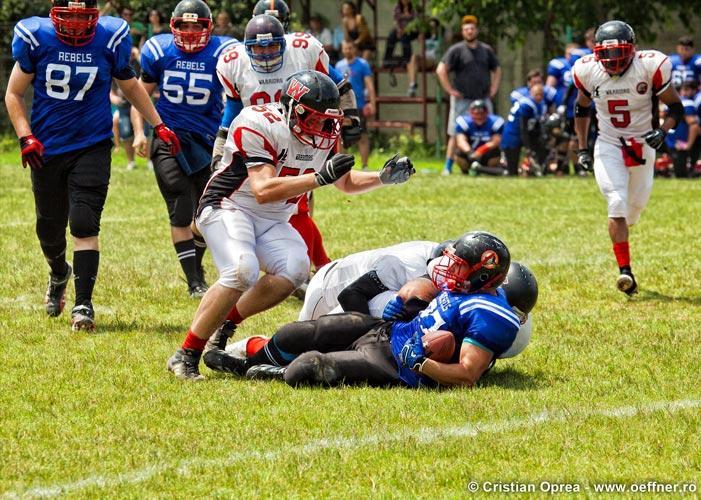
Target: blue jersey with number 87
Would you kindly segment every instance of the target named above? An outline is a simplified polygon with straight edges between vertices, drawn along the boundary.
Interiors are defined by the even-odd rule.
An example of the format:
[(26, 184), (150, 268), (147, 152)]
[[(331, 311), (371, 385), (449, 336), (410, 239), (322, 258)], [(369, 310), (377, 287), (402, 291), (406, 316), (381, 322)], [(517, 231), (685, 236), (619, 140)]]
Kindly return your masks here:
[(126, 79), (134, 76), (129, 66), (131, 43), (128, 24), (124, 20), (113, 17), (99, 17), (94, 39), (86, 45), (78, 47), (68, 45), (60, 41), (49, 18), (33, 17), (18, 22), (15, 27), (12, 48), (13, 56), (23, 72), (36, 75), (33, 81), (34, 93), (31, 116), (31, 131), (44, 144), (46, 157), (91, 146), (112, 136), (112, 115), (109, 97), (112, 77)]

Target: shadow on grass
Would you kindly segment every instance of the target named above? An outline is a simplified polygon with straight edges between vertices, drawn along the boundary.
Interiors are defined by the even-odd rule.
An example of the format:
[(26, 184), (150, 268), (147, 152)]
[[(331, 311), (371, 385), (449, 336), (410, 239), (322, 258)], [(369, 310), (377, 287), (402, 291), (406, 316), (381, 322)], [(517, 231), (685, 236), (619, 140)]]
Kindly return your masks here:
[(671, 296), (663, 294), (653, 290), (647, 290), (643, 289), (638, 294), (638, 296), (634, 298), (634, 300), (645, 301), (672, 302), (682, 302), (694, 305), (701, 305), (701, 296), (693, 296), (689, 297), (683, 296)]
[(528, 374), (509, 367), (502, 370), (491, 371), (485, 375), (478, 383), (478, 387), (485, 387), (496, 386), (516, 390), (530, 390), (542, 388), (544, 384), (545, 378), (544, 374), (539, 371), (534, 374)]

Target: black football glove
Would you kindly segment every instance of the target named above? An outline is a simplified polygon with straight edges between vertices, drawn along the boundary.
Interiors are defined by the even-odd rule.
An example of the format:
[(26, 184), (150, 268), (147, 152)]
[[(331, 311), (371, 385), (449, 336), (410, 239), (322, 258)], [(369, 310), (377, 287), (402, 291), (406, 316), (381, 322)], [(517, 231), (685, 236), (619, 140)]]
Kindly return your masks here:
[(664, 130), (660, 128), (656, 128), (646, 133), (643, 137), (647, 144), (657, 150), (661, 148), (664, 143), (665, 138), (667, 134)]
[(384, 184), (399, 184), (408, 181), (410, 176), (414, 174), (415, 170), (411, 161), (408, 157), (403, 157), (399, 158), (399, 153), (396, 153), (391, 159), (387, 160), (379, 174), (380, 181)]
[(588, 149), (579, 149), (577, 155), (577, 164), (585, 171), (591, 171), (593, 167), (593, 158), (591, 154)]
[(316, 182), (320, 186), (322, 186), (333, 183), (351, 170), (354, 164), (354, 156), (337, 152), (331, 159), (327, 160), (319, 172), (315, 173)]

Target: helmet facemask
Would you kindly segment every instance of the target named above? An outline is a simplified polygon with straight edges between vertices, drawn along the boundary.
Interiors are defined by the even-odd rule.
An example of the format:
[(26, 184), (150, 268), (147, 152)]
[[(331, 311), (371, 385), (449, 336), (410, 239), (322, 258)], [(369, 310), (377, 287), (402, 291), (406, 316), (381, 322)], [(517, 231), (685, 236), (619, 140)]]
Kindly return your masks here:
[[(172, 17), (170, 23), (175, 45), (182, 51), (188, 53), (194, 53), (202, 50), (208, 45), (213, 27), (211, 19), (205, 18), (201, 18), (195, 13), (189, 13), (185, 12), (181, 17)], [(199, 25), (200, 30), (183, 30), (183, 26), (194, 26), (195, 24)]]
[(58, 39), (65, 44), (72, 46), (83, 46), (91, 42), (94, 38), (99, 17), (99, 10), (95, 7), (87, 7), (87, 2), (73, 2), (69, 1), (66, 6), (53, 6), (50, 11), (50, 17)]
[[(285, 48), (286, 44), (284, 36), (277, 37), (270, 33), (265, 33), (261, 34), (257, 34), (255, 39), (246, 39), (244, 43), (253, 68), (256, 72), (265, 73), (270, 73), (276, 71), (282, 67)], [(260, 47), (266, 49), (269, 47), (277, 50), (261, 52), (254, 51), (254, 47)]]
[(317, 149), (327, 150), (332, 148), (336, 143), (340, 136), (343, 117), (343, 112), (339, 109), (328, 109), (323, 112), (318, 111), (301, 103), (292, 101), (287, 110), (287, 122), (293, 134), (298, 140), (304, 144), (309, 145)]
[(628, 41), (610, 40), (606, 40), (597, 44), (593, 49), (596, 61), (599, 61), (607, 72), (612, 75), (617, 75), (623, 73), (627, 68), (634, 57), (635, 49), (634, 45)]
[(455, 246), (450, 246), (444, 250), (443, 256), (438, 258), (437, 262), (432, 261), (430, 265), (431, 269), (431, 279), (436, 287), (458, 293), (475, 292), (501, 282), (504, 276), (500, 274), (493, 274), (485, 271), (494, 269), (498, 263), (498, 257), (495, 251), (489, 250), (483, 252), (480, 261), (472, 266), (466, 261), (455, 254)]

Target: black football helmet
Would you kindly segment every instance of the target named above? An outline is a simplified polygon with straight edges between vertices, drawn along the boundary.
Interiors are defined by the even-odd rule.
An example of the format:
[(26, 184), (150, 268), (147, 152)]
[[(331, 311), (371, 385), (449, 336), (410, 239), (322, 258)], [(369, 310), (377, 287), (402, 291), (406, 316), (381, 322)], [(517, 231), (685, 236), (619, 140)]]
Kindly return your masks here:
[(254, 7), (253, 12), (253, 16), (264, 14), (270, 15), (279, 20), (283, 27), (286, 33), (289, 29), (289, 25), (290, 9), (286, 2), (282, 0), (259, 0)]
[[(170, 25), (174, 40), (175, 45), (183, 52), (190, 53), (199, 52), (207, 46), (213, 29), (211, 10), (203, 0), (181, 0), (176, 6), (171, 15)], [(198, 25), (197, 29), (191, 29), (194, 24)]]
[[(279, 21), (273, 16), (266, 14), (261, 14), (253, 17), (247, 24), (245, 31), (244, 43), (246, 51), (249, 56), (253, 69), (258, 72), (264, 73), (268, 73), (276, 71), (282, 67), (284, 54), (286, 45), (284, 29)], [(253, 49), (258, 47), (258, 51)]]
[(443, 288), (460, 293), (473, 293), (487, 288), (499, 286), (505, 278), (510, 264), (510, 254), (504, 243), (498, 238), (490, 233), (478, 231), (467, 233), (457, 239), (453, 245), (446, 248), (441, 259), (433, 268), (431, 278), (438, 289)]
[(505, 280), (501, 286), (505, 292), (507, 300), (516, 314), (520, 317), (522, 325), (526, 320), (528, 315), (535, 305), (538, 297), (538, 284), (536, 279), (532, 272), (523, 264), (513, 261), (511, 264)]
[(283, 84), (280, 101), (289, 126), (294, 136), (303, 143), (319, 149), (329, 149), (334, 146), (340, 135), (343, 113), (340, 107), (340, 100), (338, 88), (331, 78), (324, 74), (313, 70), (304, 70), (293, 74)]
[(623, 73), (627, 68), (631, 62), (634, 56), (636, 39), (635, 34), (631, 26), (624, 22), (617, 20), (613, 20), (600, 25), (595, 32), (595, 46), (593, 50), (596, 60), (600, 62), (607, 72), (612, 75), (617, 75)]
[(97, 0), (85, 0), (81, 1), (63, 0), (53, 0), (50, 12), (50, 18), (54, 27), (57, 37), (62, 42), (71, 46), (82, 46), (91, 42), (94, 38), (99, 17), (99, 11), (97, 7)]

